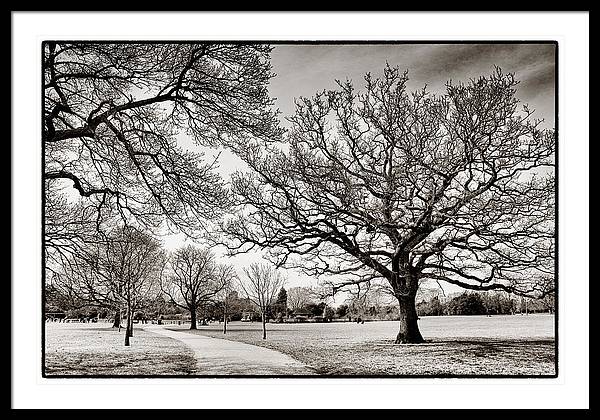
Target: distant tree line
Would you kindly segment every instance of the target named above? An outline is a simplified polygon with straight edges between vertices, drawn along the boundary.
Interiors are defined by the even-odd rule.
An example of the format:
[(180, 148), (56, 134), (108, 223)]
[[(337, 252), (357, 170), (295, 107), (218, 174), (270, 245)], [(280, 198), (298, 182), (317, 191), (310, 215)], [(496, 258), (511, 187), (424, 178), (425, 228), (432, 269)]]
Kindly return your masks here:
[(463, 292), (463, 293), (450, 299), (442, 299), (438, 296), (434, 296), (428, 300), (422, 300), (417, 303), (416, 308), (419, 316), (463, 315), (503, 315), (519, 313), (553, 313), (555, 304), (553, 295), (548, 295), (542, 299), (529, 299), (521, 297), (516, 297), (509, 294), (500, 292), (492, 293), (488, 292), (484, 293), (478, 292)]
[[(292, 321), (296, 315), (310, 319), (319, 318), (324, 321), (389, 320), (399, 320), (399, 307), (394, 302), (382, 303), (362, 298), (349, 298), (346, 302), (334, 307), (308, 294), (310, 288), (298, 287), (287, 290), (281, 287), (276, 298), (267, 307), (265, 313), (265, 321), (278, 322)], [(549, 295), (542, 299), (528, 299), (499, 292), (465, 292), (452, 297), (441, 296), (437, 295), (419, 300), (416, 306), (418, 316), (473, 315), (503, 315), (537, 313), (553, 313), (555, 308), (554, 295)], [(249, 299), (243, 296), (236, 290), (229, 290), (227, 294), (215, 299), (205, 302), (197, 308), (196, 317), (204, 322), (209, 320), (223, 322), (240, 321), (243, 317), (254, 322), (260, 322), (262, 318), (260, 308)], [(92, 318), (110, 319), (115, 313), (109, 309), (90, 305), (74, 300), (55, 287), (51, 285), (46, 287), (46, 299), (45, 312), (59, 318), (94, 319)], [(145, 307), (134, 312), (132, 320), (154, 320), (159, 318), (186, 321), (195, 318), (189, 310), (173, 303), (167, 296), (159, 294), (153, 298), (149, 298)], [(289, 295), (308, 293), (306, 299), (300, 306), (290, 307)]]
[[(216, 294), (210, 299), (199, 300), (194, 313), (185, 305), (178, 304), (166, 293), (160, 291), (153, 297), (147, 297), (145, 306), (134, 311), (132, 315), (132, 320), (154, 320), (163, 319), (188, 321), (192, 323), (196, 319), (200, 324), (210, 320), (221, 322), (241, 321), (243, 317), (247, 320), (258, 322), (262, 320), (261, 308), (243, 292), (230, 287), (226, 294)], [(306, 299), (298, 306), (290, 306), (291, 301), (288, 297), (288, 292), (284, 287), (280, 287), (274, 299), (270, 299), (264, 310), (265, 321), (283, 322), (292, 319), (297, 315), (309, 318), (319, 317), (327, 321), (355, 315), (347, 304), (342, 304), (335, 308), (323, 301), (319, 301), (310, 288), (298, 287), (289, 289), (291, 295), (300, 294), (306, 294)], [(115, 313), (111, 308), (91, 304), (87, 301), (69, 294), (69, 290), (49, 283), (46, 288), (45, 312), (47, 317), (83, 319), (106, 319), (113, 320)]]

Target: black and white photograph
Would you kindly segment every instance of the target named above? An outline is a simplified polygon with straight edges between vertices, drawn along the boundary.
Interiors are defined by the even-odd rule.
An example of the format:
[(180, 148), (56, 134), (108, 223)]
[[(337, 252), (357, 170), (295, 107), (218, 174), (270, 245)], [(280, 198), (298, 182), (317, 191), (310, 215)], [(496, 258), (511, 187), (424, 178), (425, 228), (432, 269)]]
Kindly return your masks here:
[[(62, 403), (104, 407), (99, 398), (116, 398), (106, 406), (154, 408), (263, 407), (360, 407), (380, 404), (378, 408), (408, 408), (464, 406), (469, 392), (476, 406), (486, 405), (484, 395), (499, 396), (491, 405), (521, 406), (558, 405), (550, 396), (587, 378), (588, 308), (587, 130), (572, 115), (588, 121), (587, 89), (577, 89), (573, 77), (575, 43), (544, 28), (528, 36), (482, 30), (481, 22), (495, 22), (490, 15), (460, 15), (464, 22), (474, 22), (463, 37), (433, 26), (448, 14), (415, 14), (433, 20), (410, 36), (372, 35), (367, 28), (344, 32), (361, 15), (339, 16), (346, 26), (309, 36), (289, 35), (312, 16), (310, 35), (334, 14), (267, 15), (225, 12), (212, 14), (80, 14), (56, 13), (74, 26), (57, 26), (50, 13), (35, 14), (27, 49), (13, 49), (14, 56), (13, 79), (29, 88), (21, 96), (13, 81), (13, 144), (19, 143), (13, 181), (13, 260), (13, 377), (46, 396), (24, 400), (21, 384), (19, 405), (58, 406)], [(381, 26), (397, 17), (407, 23), (410, 13), (380, 16)], [(589, 392), (586, 387), (571, 403), (578, 406)], [(579, 108), (564, 106), (577, 92)], [(169, 22), (165, 31), (155, 25), (159, 17)], [(182, 23), (198, 19), (198, 32)], [(363, 15), (375, 28), (378, 15)], [(120, 23), (137, 17), (130, 29)], [(36, 77), (19, 75), (20, 67)], [(575, 125), (581, 134), (568, 136)], [(388, 396), (406, 395), (402, 402)], [(236, 28), (242, 20), (250, 29)]]
[(556, 43), (401, 43), (107, 42), (43, 42), (44, 252), (44, 375), (154, 375), (515, 376), (552, 376), (556, 374), (555, 320), (556, 304), (556, 132), (555, 127)]

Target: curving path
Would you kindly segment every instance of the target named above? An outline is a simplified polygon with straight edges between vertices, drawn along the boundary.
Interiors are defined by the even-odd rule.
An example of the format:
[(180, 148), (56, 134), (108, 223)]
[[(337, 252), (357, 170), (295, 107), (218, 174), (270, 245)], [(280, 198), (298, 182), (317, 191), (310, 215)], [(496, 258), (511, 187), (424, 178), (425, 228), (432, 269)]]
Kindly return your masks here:
[(175, 339), (182, 342), (193, 350), (197, 361), (197, 375), (315, 375), (314, 370), (289, 356), (274, 350), (244, 343), (209, 337), (191, 333), (169, 330), (160, 325), (151, 324), (143, 327), (148, 331)]

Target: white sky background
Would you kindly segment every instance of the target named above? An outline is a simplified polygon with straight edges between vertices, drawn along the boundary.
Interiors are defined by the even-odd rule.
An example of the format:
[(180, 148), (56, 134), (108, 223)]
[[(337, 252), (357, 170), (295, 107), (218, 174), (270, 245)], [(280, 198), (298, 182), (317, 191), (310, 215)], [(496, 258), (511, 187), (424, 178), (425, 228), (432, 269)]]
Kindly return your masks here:
[[(280, 117), (283, 126), (289, 126), (284, 118), (294, 113), (294, 99), (303, 96), (310, 97), (319, 91), (338, 88), (335, 80), (352, 80), (357, 91), (364, 87), (364, 75), (369, 71), (374, 76), (381, 76), (386, 63), (409, 71), (408, 90), (417, 90), (426, 85), (431, 92), (443, 95), (447, 80), (458, 82), (493, 73), (495, 66), (500, 66), (505, 73), (513, 72), (519, 82), (517, 96), (521, 101), (535, 109), (534, 118), (544, 119), (543, 127), (554, 127), (555, 46), (550, 44), (347, 44), (275, 44), (271, 57), (272, 70), (276, 75), (270, 82), (269, 90), (271, 97), (276, 98), (275, 106), (281, 111)], [(246, 164), (226, 150), (205, 150), (206, 155), (207, 159), (220, 151), (219, 172), (226, 180), (234, 170), (246, 170)], [(317, 285), (317, 280), (294, 270), (284, 270), (289, 278), (286, 287)], [(260, 254), (253, 252), (221, 260), (235, 265), (239, 275), (243, 274), (241, 268), (261, 259)], [(183, 235), (162, 238), (167, 249), (177, 248), (187, 241)], [(446, 293), (452, 293), (463, 289), (457, 286), (441, 283)], [(344, 296), (335, 299), (334, 305), (343, 303)], [(214, 248), (215, 252), (222, 255), (223, 250)], [(436, 287), (433, 281), (429, 287)]]

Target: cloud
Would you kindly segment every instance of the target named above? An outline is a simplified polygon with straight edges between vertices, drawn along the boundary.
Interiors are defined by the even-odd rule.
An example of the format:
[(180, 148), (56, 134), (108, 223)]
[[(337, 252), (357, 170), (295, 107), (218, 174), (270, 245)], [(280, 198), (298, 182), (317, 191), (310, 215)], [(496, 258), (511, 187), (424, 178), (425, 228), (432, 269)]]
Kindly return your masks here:
[(409, 88), (416, 89), (426, 84), (435, 92), (443, 92), (447, 80), (460, 81), (492, 73), (494, 66), (499, 66), (506, 72), (514, 72), (520, 83), (517, 96), (525, 103), (530, 103), (538, 116), (552, 122), (554, 113), (555, 46), (551, 44), (503, 44), (329, 44), (307, 45), (295, 44), (275, 45), (272, 57), (273, 70), (278, 74), (271, 82), (270, 93), (278, 98), (277, 105), (285, 116), (294, 112), (293, 99), (302, 96), (310, 96), (320, 90), (335, 88), (335, 80), (353, 79), (356, 87), (362, 87), (364, 73), (381, 74), (385, 63), (409, 70), (410, 81)]

